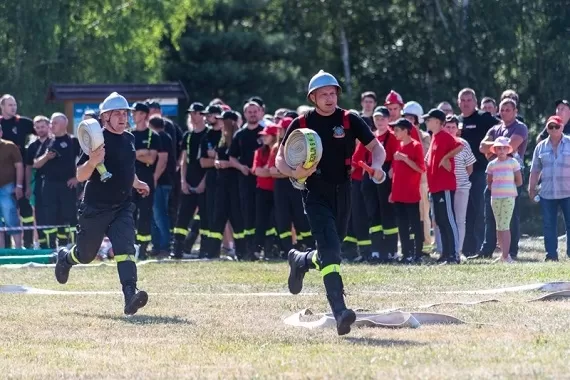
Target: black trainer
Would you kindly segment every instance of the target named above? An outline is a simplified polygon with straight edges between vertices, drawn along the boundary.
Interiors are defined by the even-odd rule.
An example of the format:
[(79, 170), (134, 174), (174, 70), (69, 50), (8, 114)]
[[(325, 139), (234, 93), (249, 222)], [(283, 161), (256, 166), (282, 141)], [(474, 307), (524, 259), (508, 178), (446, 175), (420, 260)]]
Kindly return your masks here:
[(55, 276), (57, 281), (61, 284), (66, 284), (68, 280), (69, 276), (70, 268), (71, 270), (72, 265), (68, 263), (66, 256), (68, 251), (64, 248), (59, 248), (57, 255), (57, 260), (55, 268)]
[(124, 292), (125, 300), (124, 315), (134, 315), (138, 310), (142, 308), (147, 304), (148, 300), (148, 294), (144, 291), (137, 291), (137, 289), (130, 286), (125, 288)]
[(291, 249), (288, 254), (288, 262), (290, 267), (290, 271), (288, 281), (288, 288), (292, 294), (298, 294), (301, 292), (303, 285), (303, 280), (305, 275), (309, 270), (305, 263), (305, 257), (302, 256), (307, 254), (305, 253), (301, 253), (295, 249)]
[(345, 335), (351, 332), (351, 325), (355, 322), (356, 318), (355, 312), (351, 309), (346, 309), (340, 313), (340, 315), (336, 318), (337, 326), (337, 332), (339, 336)]

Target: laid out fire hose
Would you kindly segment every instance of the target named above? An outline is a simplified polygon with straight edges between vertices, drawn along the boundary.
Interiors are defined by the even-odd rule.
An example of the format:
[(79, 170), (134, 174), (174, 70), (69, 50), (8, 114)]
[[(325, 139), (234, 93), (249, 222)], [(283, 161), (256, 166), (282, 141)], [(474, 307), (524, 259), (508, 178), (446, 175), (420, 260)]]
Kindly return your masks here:
[[(284, 155), (285, 161), (290, 168), (294, 169), (301, 165), (306, 169), (308, 169), (317, 164), (321, 160), (323, 152), (322, 142), (319, 136), (314, 130), (307, 128), (301, 128), (293, 131), (290, 135), (285, 143), (284, 150)], [(297, 179), (291, 178), (291, 181), (294, 187), (300, 190), (306, 189), (306, 178)]]

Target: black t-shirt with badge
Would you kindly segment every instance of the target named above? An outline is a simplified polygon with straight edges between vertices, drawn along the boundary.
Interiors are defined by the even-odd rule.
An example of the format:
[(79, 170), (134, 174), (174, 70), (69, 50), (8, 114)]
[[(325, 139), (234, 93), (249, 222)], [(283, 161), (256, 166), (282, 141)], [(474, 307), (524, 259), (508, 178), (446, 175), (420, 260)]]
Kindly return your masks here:
[(486, 170), (487, 164), (488, 162), (484, 154), (480, 152), (479, 147), (481, 142), (486, 136), (489, 129), (500, 123), (500, 120), (494, 117), (491, 113), (478, 110), (476, 110), (473, 114), (467, 117), (459, 116), (459, 127), (461, 130), (461, 137), (468, 142), (473, 153), (477, 161), (476, 162), (473, 167), (474, 171)]
[[(314, 110), (309, 111), (305, 116), (306, 120), (306, 127), (315, 131), (321, 139), (323, 147), (323, 156), (318, 164), (316, 174), (323, 180), (332, 184), (342, 184), (347, 182), (351, 178), (347, 170), (350, 166), (350, 161), (347, 166), (347, 160), (351, 158), (354, 152), (357, 139), (366, 146), (375, 138), (370, 128), (362, 118), (355, 114), (349, 112), (349, 129), (344, 129), (343, 124), (345, 110), (338, 108), (331, 116), (323, 116), (319, 114)], [(301, 128), (298, 117), (291, 124), (287, 130), (282, 143), (284, 145), (291, 133), (295, 130)], [(309, 186), (312, 176), (308, 179), (307, 183)]]
[(55, 137), (51, 139), (47, 146), (47, 151), (54, 151), (57, 155), (52, 159), (47, 161), (42, 168), (42, 172), (46, 181), (47, 180), (60, 182), (64, 182), (76, 177), (76, 164), (77, 158), (81, 155), (82, 151), (76, 138), (67, 134), (59, 137)]
[(256, 128), (250, 129), (246, 126), (237, 131), (233, 138), (229, 153), (230, 156), (236, 158), (242, 164), (252, 169), (255, 151), (262, 146), (262, 141), (259, 134), (263, 129), (259, 124)]
[[(161, 142), (160, 136), (149, 128), (141, 131), (135, 130), (131, 131), (135, 139), (135, 147), (136, 151), (145, 149), (157, 151), (160, 151), (162, 143)], [(152, 184), (154, 172), (156, 167), (156, 161), (152, 164), (146, 164), (136, 159), (135, 167), (137, 176), (142, 181)]]
[(186, 182), (192, 187), (198, 186), (205, 174), (205, 170), (200, 166), (201, 150), (201, 143), (208, 130), (206, 127), (205, 129), (199, 132), (194, 131), (189, 131), (184, 134), (182, 140), (182, 146), (186, 153), (186, 162), (187, 166), (186, 173)]
[(174, 152), (174, 147), (172, 143), (172, 138), (167, 132), (163, 131), (159, 131), (158, 133), (161, 140), (161, 145), (158, 153), (167, 153), (167, 164), (165, 169), (157, 182), (158, 185), (172, 186), (174, 184), (174, 180), (176, 171), (176, 160)]
[(10, 141), (14, 143), (18, 146), (23, 157), (25, 157), (25, 149), (29, 136), (35, 133), (33, 121), (29, 118), (18, 115), (9, 119), (0, 117), (0, 123), (2, 130), (2, 139)]
[[(47, 138), (42, 142), (39, 138), (29, 144), (27, 148), (26, 147), (25, 165), (29, 166), (33, 166), (35, 160), (43, 156), (45, 153), (49, 144), (51, 143), (51, 139)], [(43, 167), (36, 170), (37, 175), (43, 174)]]
[[(95, 205), (111, 205), (120, 204), (131, 199), (133, 186), (135, 175), (135, 164), (136, 158), (135, 141), (134, 137), (131, 133), (126, 131), (121, 134), (116, 134), (103, 129), (105, 152), (104, 164), (108, 172), (112, 174), (111, 178), (105, 182), (101, 182), (99, 172), (95, 169), (87, 182), (85, 188), (83, 200), (86, 204)], [(88, 155), (83, 153), (77, 165), (82, 165), (89, 159)]]
[[(201, 145), (201, 158), (213, 158), (208, 156), (208, 151), (212, 149), (215, 150), (219, 143), (221, 139), (222, 134), (222, 130), (215, 130), (212, 128), (208, 130), (208, 131), (202, 140)], [(215, 168), (205, 168), (207, 177), (211, 179), (215, 178)]]

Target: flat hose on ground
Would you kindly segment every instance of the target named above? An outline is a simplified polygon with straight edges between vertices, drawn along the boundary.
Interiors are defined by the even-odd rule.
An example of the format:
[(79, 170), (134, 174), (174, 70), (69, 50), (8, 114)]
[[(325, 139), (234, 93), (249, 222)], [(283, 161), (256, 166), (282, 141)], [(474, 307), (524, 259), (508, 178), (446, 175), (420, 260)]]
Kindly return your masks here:
[[(294, 169), (301, 165), (306, 169), (310, 168), (321, 160), (323, 151), (322, 141), (319, 136), (315, 131), (308, 128), (301, 128), (293, 131), (289, 136), (284, 147), (284, 157), (287, 164), (290, 168)], [(301, 190), (305, 189), (306, 178), (297, 179), (291, 178), (294, 187)]]

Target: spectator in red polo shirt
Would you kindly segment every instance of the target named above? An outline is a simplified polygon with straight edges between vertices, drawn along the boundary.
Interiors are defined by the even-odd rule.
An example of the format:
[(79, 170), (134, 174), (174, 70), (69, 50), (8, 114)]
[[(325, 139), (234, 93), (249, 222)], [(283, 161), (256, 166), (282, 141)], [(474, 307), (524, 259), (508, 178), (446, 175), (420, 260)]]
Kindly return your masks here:
[(260, 254), (262, 247), (267, 258), (271, 249), (270, 243), (270, 239), (266, 239), (266, 232), (270, 224), (272, 213), (274, 206), (273, 192), (274, 188), (274, 179), (270, 173), (269, 162), (271, 149), (276, 142), (279, 131), (278, 127), (270, 124), (258, 133), (263, 139), (263, 145), (255, 151), (252, 172), (257, 176), (256, 181), (256, 192), (255, 196), (256, 208), (256, 222), (255, 243), (256, 249), (255, 256), (261, 258)]
[[(390, 124), (393, 129), (394, 135), (399, 142), (398, 148), (394, 155), (394, 159), (392, 163), (392, 190), (389, 201), (394, 202), (403, 257), (402, 263), (411, 263), (420, 260), (422, 254), (423, 240), (423, 230), (420, 215), (419, 205), (421, 198), (420, 189), (421, 177), (425, 170), (425, 166), (423, 150), (421, 143), (411, 138), (411, 132), (414, 127), (409, 120), (402, 118)], [(410, 240), (410, 233), (415, 237)]]
[(456, 181), (454, 157), (463, 149), (463, 145), (453, 136), (443, 130), (446, 117), (445, 113), (438, 109), (433, 109), (423, 116), (428, 129), (432, 134), (432, 140), (426, 157), (428, 186), (432, 197), (434, 216), (441, 235), (442, 245), (442, 252), (439, 262), (452, 264), (460, 262), (458, 246), (458, 231), (453, 209), (454, 205), (454, 195), (456, 188)]

